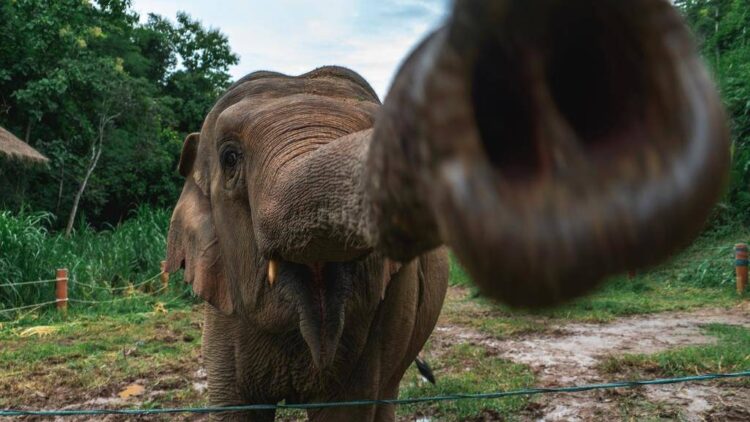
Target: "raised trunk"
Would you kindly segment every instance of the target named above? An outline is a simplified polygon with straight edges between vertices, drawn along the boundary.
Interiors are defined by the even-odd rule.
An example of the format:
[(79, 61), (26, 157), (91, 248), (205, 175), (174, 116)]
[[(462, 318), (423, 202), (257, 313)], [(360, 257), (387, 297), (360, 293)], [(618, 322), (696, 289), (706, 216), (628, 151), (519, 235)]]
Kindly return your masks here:
[(447, 24), (424, 41), (402, 66), (376, 121), (375, 129), (350, 135), (315, 152), (301, 168), (309, 175), (330, 170), (330, 159), (343, 151), (349, 176), (315, 205), (300, 203), (298, 208), (313, 207), (325, 217), (324, 233), (288, 246), (284, 258), (299, 261), (350, 259), (372, 248), (404, 262), (444, 242), (449, 245), (485, 293), (516, 305), (542, 305), (558, 302), (584, 292), (608, 274), (653, 264), (685, 244), (698, 232), (725, 184), (729, 159), (728, 132), (718, 98), (679, 15), (666, 0), (522, 0), (486, 1), (458, 0)]

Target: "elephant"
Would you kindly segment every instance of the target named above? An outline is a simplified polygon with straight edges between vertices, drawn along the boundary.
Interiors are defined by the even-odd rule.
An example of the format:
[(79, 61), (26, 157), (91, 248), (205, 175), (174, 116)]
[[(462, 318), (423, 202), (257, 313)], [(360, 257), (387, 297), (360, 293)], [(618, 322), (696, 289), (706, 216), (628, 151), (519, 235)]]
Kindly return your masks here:
[[(178, 169), (186, 181), (173, 213), (168, 236), (167, 272), (184, 268), (185, 279), (206, 303), (202, 346), (211, 406), (259, 403), (298, 403), (397, 398), (400, 380), (425, 343), (437, 321), (447, 288), (450, 248), (484, 294), (517, 307), (549, 306), (585, 294), (607, 275), (652, 265), (675, 252), (697, 235), (727, 182), (729, 154), (728, 129), (720, 101), (678, 12), (666, 0), (457, 0), (446, 22), (425, 38), (402, 64), (383, 104), (362, 76), (344, 67), (326, 66), (295, 77), (268, 71), (253, 72), (230, 86), (207, 115), (200, 130), (185, 139)], [(310, 409), (307, 416), (314, 421), (394, 421), (394, 405)], [(216, 419), (264, 421), (275, 419), (274, 410), (215, 413)]]

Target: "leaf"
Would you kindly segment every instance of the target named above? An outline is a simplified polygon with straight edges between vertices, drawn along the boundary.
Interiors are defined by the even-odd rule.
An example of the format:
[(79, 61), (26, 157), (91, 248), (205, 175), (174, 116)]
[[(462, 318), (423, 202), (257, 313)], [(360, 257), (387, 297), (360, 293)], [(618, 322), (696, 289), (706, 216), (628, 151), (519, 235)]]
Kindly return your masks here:
[(154, 306), (153, 312), (157, 314), (167, 314), (169, 310), (167, 310), (164, 302), (157, 302)]
[(123, 399), (127, 399), (134, 396), (139, 396), (144, 393), (145, 389), (142, 385), (135, 383), (129, 385), (124, 389), (118, 393), (118, 396)]
[(48, 336), (58, 331), (59, 327), (49, 326), (37, 326), (35, 327), (31, 327), (20, 332), (19, 335), (21, 337), (27, 337), (36, 336), (41, 337)]

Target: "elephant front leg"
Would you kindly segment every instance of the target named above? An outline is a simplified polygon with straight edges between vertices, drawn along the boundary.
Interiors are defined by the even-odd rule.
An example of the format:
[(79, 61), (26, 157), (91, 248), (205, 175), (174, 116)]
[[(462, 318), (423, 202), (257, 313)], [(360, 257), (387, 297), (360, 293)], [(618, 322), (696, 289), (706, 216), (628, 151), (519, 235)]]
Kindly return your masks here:
[[(352, 401), (366, 399), (373, 399), (381, 397), (380, 390), (380, 364), (379, 359), (365, 359), (365, 368), (358, 368), (353, 374), (354, 381), (341, 393), (323, 400), (318, 399), (311, 400), (314, 402), (319, 401), (334, 402)], [(311, 422), (346, 422), (350, 421), (367, 422), (373, 422), (377, 421), (388, 422), (394, 421), (395, 415), (388, 418), (377, 418), (377, 414), (384, 414), (377, 408), (381, 406), (369, 406), (335, 407), (308, 410), (308, 417)]]
[(265, 411), (231, 412), (222, 412), (211, 414), (208, 421), (235, 422), (273, 422), (275, 418), (275, 411), (271, 410)]
[[(307, 412), (310, 422), (335, 422), (358, 421), (362, 421), (367, 422), (372, 421), (376, 421), (375, 415), (379, 413), (376, 408), (376, 406), (361, 406), (357, 407), (352, 407), (332, 408), (311, 410)], [(376, 419), (384, 422), (394, 420), (393, 417), (389, 419)]]
[[(272, 403), (276, 401), (270, 399), (258, 397), (251, 397), (238, 393), (238, 388), (237, 384), (220, 376), (213, 377), (209, 374), (210, 407), (218, 407), (237, 406), (261, 403)], [(227, 421), (232, 422), (236, 421), (253, 422), (271, 422), (275, 420), (276, 410), (255, 410), (253, 411), (237, 411), (219, 412), (211, 414), (209, 420), (214, 421)]]
[[(382, 381), (383, 367), (380, 354), (377, 347), (371, 346), (362, 358), (359, 367), (352, 373), (352, 382), (340, 394), (323, 401), (336, 402), (353, 401), (367, 399), (397, 399), (400, 376), (395, 382)], [(395, 422), (395, 405), (368, 405), (366, 406), (337, 407), (308, 410), (309, 421), (318, 422), (346, 422), (350, 421), (367, 422)]]
[[(235, 319), (224, 316), (211, 305), (206, 304), (204, 322), (202, 352), (208, 379), (209, 402), (211, 407), (237, 406), (253, 403), (269, 403), (264, 398), (250, 397), (243, 393), (238, 382), (237, 364), (235, 351), (236, 345), (232, 339), (237, 339), (238, 323)], [(231, 421), (272, 422), (275, 417), (275, 410), (264, 410), (262, 411), (227, 412), (212, 413), (208, 418), (212, 421)]]
[[(390, 404), (374, 405), (319, 409), (307, 411), (310, 421), (317, 422), (327, 422), (331, 421), (338, 422), (354, 421), (371, 422), (391, 422), (395, 421), (395, 406)], [(398, 395), (398, 387), (396, 384), (395, 388), (390, 388), (385, 392), (380, 395), (380, 399), (395, 399)], [(352, 397), (347, 397), (334, 400), (337, 401), (345, 401), (356, 400)], [(359, 395), (358, 399), (363, 398)]]

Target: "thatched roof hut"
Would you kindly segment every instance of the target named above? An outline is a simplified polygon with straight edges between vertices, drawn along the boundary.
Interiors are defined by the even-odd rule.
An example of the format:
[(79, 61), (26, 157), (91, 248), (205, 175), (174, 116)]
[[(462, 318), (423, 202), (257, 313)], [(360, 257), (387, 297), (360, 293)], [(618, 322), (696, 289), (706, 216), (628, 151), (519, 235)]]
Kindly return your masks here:
[(46, 157), (2, 127), (0, 127), (0, 155), (4, 155), (10, 158), (28, 162), (45, 163), (49, 161), (47, 157)]

